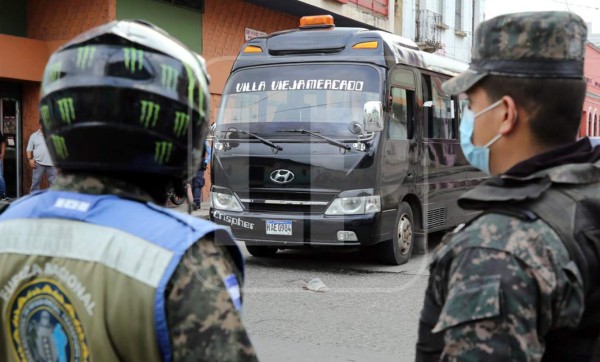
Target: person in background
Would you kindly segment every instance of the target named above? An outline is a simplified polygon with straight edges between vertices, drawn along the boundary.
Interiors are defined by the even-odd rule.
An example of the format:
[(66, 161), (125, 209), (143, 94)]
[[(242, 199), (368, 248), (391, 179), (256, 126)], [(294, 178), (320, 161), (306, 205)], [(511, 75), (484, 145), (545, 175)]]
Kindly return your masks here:
[(198, 169), (197, 172), (192, 181), (192, 188), (193, 202), (192, 206), (193, 210), (197, 210), (201, 208), (202, 189), (205, 184), (205, 172), (210, 162), (211, 154), (211, 147), (207, 139), (204, 145), (204, 156), (205, 156)]
[(46, 174), (48, 181), (50, 187), (53, 184), (57, 174), (57, 170), (54, 166), (46, 145), (44, 137), (44, 132), (42, 126), (42, 121), (40, 120), (39, 125), (39, 129), (30, 136), (26, 150), (26, 154), (30, 168), (32, 169), (32, 182), (30, 192), (32, 192), (40, 189), (40, 184), (44, 173)]

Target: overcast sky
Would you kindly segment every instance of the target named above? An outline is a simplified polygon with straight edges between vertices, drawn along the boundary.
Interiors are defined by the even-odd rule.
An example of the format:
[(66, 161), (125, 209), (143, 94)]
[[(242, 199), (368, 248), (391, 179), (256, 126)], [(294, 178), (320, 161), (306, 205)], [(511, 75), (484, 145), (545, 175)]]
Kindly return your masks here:
[(528, 11), (534, 11), (557, 10), (570, 11), (576, 13), (581, 16), (586, 23), (593, 23), (592, 28), (587, 31), (595, 34), (600, 32), (600, 0), (485, 0), (485, 18), (489, 19), (498, 15), (508, 13)]

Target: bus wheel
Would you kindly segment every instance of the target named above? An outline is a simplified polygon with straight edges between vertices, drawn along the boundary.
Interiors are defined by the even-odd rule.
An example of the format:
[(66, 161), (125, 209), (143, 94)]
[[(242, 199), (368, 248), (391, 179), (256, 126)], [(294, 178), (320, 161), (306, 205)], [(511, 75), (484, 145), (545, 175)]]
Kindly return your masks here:
[(259, 257), (270, 257), (274, 256), (277, 252), (279, 248), (267, 246), (245, 245), (248, 251), (252, 256)]
[(386, 264), (393, 265), (398, 265), (405, 264), (411, 257), (414, 245), (414, 221), (412, 209), (407, 202), (402, 202), (398, 211), (395, 226), (395, 232), (392, 240), (385, 241), (380, 244), (378, 254), (381, 261)]

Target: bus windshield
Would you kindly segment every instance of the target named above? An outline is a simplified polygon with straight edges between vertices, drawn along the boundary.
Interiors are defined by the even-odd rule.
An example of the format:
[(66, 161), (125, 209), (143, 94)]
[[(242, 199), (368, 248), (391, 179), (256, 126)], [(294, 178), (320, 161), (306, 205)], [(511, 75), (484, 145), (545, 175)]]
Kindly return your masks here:
[(279, 138), (299, 137), (297, 134), (281, 132), (283, 130), (297, 128), (339, 137), (348, 137), (352, 134), (348, 129), (349, 124), (356, 122), (363, 125), (363, 107), (365, 102), (382, 100), (380, 94), (382, 87), (379, 73), (373, 67), (361, 65), (320, 64), (320, 65), (289, 65), (262, 67), (242, 70), (232, 75), (226, 85), (216, 125), (217, 138), (231, 127)]

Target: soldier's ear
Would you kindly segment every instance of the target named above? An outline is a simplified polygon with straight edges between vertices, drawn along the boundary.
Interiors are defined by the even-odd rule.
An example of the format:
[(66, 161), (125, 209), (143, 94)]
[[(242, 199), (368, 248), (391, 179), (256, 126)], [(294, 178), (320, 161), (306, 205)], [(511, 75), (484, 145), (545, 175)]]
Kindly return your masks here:
[(518, 119), (518, 115), (517, 106), (512, 97), (506, 95), (502, 97), (502, 105), (504, 110), (503, 117), (499, 133), (503, 135), (506, 135), (512, 132), (516, 127)]

